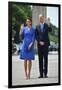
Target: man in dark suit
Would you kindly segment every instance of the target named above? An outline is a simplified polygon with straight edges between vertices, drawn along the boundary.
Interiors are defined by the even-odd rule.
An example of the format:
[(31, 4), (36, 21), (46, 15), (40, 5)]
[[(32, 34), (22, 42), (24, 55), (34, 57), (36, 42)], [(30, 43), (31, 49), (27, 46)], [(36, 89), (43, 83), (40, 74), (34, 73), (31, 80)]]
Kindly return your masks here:
[(48, 47), (50, 44), (49, 38), (48, 35), (49, 30), (51, 33), (52, 28), (51, 30), (51, 25), (47, 25), (44, 21), (44, 16), (40, 15), (39, 14), (39, 18), (40, 22), (39, 25), (36, 26), (35, 34), (37, 42), (38, 51), (39, 63), (39, 70), (40, 74), (39, 78), (43, 78), (43, 77), (47, 78), (48, 66)]

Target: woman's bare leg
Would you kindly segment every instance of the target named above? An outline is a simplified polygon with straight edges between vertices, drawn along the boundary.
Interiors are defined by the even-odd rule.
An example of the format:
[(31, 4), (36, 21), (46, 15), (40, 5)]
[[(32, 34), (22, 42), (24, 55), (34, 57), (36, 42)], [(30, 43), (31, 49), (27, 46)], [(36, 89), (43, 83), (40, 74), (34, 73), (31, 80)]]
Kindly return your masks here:
[(25, 75), (27, 80), (27, 60), (25, 60), (24, 63)]
[(28, 76), (27, 74), (29, 80), (30, 78), (31, 69), (32, 65), (32, 61), (30, 60), (28, 60), (28, 67), (27, 65), (28, 72)]

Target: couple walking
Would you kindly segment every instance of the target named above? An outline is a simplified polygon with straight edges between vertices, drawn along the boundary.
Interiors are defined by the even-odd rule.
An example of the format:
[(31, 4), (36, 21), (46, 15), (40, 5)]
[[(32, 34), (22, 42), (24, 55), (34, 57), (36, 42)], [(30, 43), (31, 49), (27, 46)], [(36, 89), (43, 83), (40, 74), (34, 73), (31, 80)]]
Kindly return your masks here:
[(49, 41), (48, 32), (52, 30), (51, 29), (50, 23), (48, 26), (44, 21), (44, 15), (43, 17), (40, 13), (39, 18), (39, 25), (36, 26), (35, 31), (31, 24), (31, 21), (29, 17), (26, 19), (26, 26), (24, 27), (21, 26), (21, 35), (23, 36), (23, 40), (22, 49), (20, 53), (20, 60), (22, 55), (22, 60), (24, 60), (24, 64), (25, 74), (26, 79), (30, 79), (30, 75), (32, 64), (32, 60), (34, 60), (35, 53), (34, 50), (34, 42), (36, 38), (38, 51), (39, 65), (39, 70), (40, 76), (37, 78), (43, 78), (43, 77), (47, 78), (48, 66), (48, 47), (50, 43)]

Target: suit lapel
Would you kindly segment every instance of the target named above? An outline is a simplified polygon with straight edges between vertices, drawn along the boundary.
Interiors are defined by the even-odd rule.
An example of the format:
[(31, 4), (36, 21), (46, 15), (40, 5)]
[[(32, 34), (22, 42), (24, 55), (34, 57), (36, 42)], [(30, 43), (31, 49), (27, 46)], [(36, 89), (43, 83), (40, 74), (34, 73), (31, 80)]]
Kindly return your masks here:
[(46, 26), (44, 22), (43, 32), (46, 32)]
[(44, 22), (43, 32), (45, 32), (45, 24)]
[(41, 27), (39, 23), (39, 29), (41, 32)]
[[(43, 28), (43, 30), (41, 30), (41, 27), (39, 23), (39, 29), (41, 33), (45, 32), (45, 23)], [(42, 31), (44, 31), (42, 32)]]

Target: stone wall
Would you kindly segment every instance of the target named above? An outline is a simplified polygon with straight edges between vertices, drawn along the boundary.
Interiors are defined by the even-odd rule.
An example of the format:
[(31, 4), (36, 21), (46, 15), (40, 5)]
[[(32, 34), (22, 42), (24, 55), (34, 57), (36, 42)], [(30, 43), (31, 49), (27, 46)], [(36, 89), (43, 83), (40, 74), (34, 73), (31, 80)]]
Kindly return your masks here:
[(45, 18), (46, 20), (47, 10), (45, 6), (33, 6), (32, 9), (32, 23), (33, 25), (37, 25), (39, 22), (39, 14), (42, 14)]

